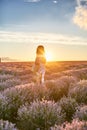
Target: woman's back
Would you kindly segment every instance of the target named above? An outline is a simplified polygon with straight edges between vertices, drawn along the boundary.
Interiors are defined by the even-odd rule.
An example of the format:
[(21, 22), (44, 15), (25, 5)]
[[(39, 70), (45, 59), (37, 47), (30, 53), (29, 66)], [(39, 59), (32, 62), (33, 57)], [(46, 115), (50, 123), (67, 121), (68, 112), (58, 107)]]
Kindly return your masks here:
[(46, 61), (44, 47), (41, 45), (37, 47), (36, 56), (35, 62), (34, 71), (35, 72), (37, 77), (40, 77), (40, 82), (43, 83), (44, 82), (45, 68)]

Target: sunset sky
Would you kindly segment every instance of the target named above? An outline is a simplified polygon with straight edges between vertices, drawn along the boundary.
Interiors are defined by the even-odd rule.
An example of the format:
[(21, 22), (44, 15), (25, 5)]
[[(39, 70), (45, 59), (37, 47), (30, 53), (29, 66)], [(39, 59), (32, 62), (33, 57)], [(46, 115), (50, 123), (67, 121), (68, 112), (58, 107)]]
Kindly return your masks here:
[(35, 53), (36, 49), (39, 44), (44, 45), (46, 53), (47, 54), (51, 56), (47, 59), (50, 60), (62, 61), (71, 60), (87, 60), (87, 0), (0, 0), (0, 58), (1, 56), (4, 62), (5, 60), (10, 61), (18, 60), (25, 61), (31, 61), (35, 59)]

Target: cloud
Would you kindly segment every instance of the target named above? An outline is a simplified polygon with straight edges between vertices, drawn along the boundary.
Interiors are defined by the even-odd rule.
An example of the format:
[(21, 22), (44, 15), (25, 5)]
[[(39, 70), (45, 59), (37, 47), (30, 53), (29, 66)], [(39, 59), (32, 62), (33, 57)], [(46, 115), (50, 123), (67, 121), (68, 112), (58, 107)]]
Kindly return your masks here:
[(32, 3), (36, 2), (40, 2), (40, 0), (24, 0), (24, 2), (32, 2)]
[(79, 6), (83, 5), (87, 5), (87, 0), (77, 0), (77, 5)]
[[(73, 18), (74, 25), (75, 24), (79, 26), (79, 27), (85, 29), (83, 30), (87, 30), (87, 0), (82, 0), (84, 1), (80, 0), (77, 0), (78, 7), (77, 5), (76, 9), (75, 14)], [(84, 4), (81, 3), (84, 2)]]
[(53, 0), (53, 3), (56, 4), (59, 2), (57, 0)]
[(73, 19), (73, 22), (81, 28), (85, 29), (86, 31), (87, 29), (87, 8), (81, 7), (77, 7), (76, 10), (75, 15)]
[(77, 0), (77, 5), (80, 6), (80, 0)]
[(87, 45), (87, 38), (85, 39), (80, 37), (65, 35), (58, 34), (52, 33), (36, 33), (20, 32), (14, 32), (0, 31), (0, 44), (7, 43), (12, 43), (10, 44), (14, 43), (18, 43), (16, 44), (20, 43), (31, 44), (31, 43), (36, 44), (34, 43), (41, 44), (39, 43), (48, 44), (58, 44), (73, 45)]

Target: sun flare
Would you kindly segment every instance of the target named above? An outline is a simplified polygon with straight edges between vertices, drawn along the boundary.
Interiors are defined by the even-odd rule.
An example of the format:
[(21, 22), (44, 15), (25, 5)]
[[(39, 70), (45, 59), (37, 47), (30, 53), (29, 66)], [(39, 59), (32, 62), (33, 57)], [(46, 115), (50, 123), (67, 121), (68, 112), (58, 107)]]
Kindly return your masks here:
[(52, 61), (53, 59), (52, 53), (50, 52), (46, 52), (46, 60), (48, 61)]

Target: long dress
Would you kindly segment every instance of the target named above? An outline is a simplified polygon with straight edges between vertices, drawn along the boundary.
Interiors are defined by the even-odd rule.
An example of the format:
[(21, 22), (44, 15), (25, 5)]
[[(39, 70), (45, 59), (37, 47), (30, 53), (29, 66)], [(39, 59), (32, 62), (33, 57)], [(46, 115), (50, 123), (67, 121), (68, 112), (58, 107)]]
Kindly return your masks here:
[(44, 83), (45, 69), (46, 60), (45, 56), (41, 55), (37, 55), (35, 60), (35, 64), (34, 71), (36, 75), (36, 76), (39, 81), (36, 82)]

